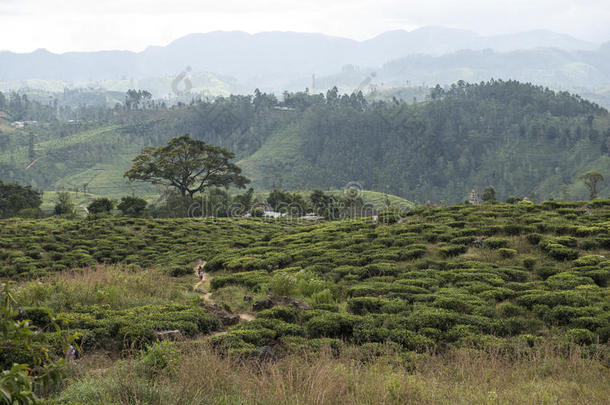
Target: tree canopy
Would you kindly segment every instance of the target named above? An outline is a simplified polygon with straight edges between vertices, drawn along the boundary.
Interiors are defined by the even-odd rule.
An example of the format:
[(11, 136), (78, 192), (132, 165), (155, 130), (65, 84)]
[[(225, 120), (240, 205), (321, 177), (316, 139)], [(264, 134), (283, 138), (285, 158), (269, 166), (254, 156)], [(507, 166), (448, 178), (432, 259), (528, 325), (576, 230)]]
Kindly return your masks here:
[(114, 207), (114, 203), (110, 199), (106, 198), (100, 198), (95, 200), (87, 206), (89, 213), (94, 214), (109, 213)]
[[(610, 146), (610, 119), (606, 110), (577, 96), (515, 81), (492, 81), (475, 84), (459, 82), (452, 86), (436, 87), (430, 96), (413, 103), (401, 102), (399, 90), (365, 98), (357, 93), (348, 95), (331, 88), (326, 94), (309, 92), (287, 93), (281, 98), (258, 91), (253, 95), (238, 95), (198, 100), (170, 108), (160, 103), (131, 110), (122, 106), (112, 110), (78, 108), (70, 114), (60, 108), (61, 117), (74, 121), (0, 133), (0, 150), (6, 151), (0, 160), (0, 171), (6, 181), (52, 188), (55, 184), (68, 185), (66, 178), (116, 161), (117, 156), (129, 161), (142, 151), (142, 145), (165, 145), (173, 137), (188, 133), (195, 139), (235, 152), (235, 163), (246, 169), (256, 190), (340, 189), (353, 180), (367, 189), (397, 195), (415, 201), (454, 202), (463, 201), (474, 187), (480, 190), (493, 183), (498, 200), (511, 195), (536, 199), (581, 199), (582, 184), (578, 178), (584, 167), (604, 169)], [(91, 182), (87, 191), (99, 195), (108, 195), (102, 178), (118, 175), (108, 171)], [(111, 198), (119, 198), (134, 191), (119, 178), (112, 177), (118, 188)], [(44, 120), (34, 101), (29, 100), (26, 118)], [(7, 95), (8, 105), (13, 98), (15, 106), (5, 110), (16, 120), (20, 98)], [(610, 185), (606, 182), (597, 184), (598, 195), (608, 195)], [(154, 189), (149, 183), (138, 186), (152, 194)], [(40, 159), (35, 161), (27, 155), (29, 149)], [(62, 143), (47, 142), (62, 138)], [(118, 172), (120, 177), (129, 165)]]
[(42, 202), (42, 193), (34, 190), (29, 186), (22, 186), (18, 184), (6, 184), (0, 181), (0, 218), (6, 218), (18, 215), (19, 211), (27, 209), (33, 209), (38, 210)]
[(170, 139), (166, 146), (152, 147), (147, 147), (137, 156), (133, 160), (133, 167), (123, 175), (130, 181), (144, 181), (159, 185), (173, 187), (178, 190), (183, 197), (189, 196), (192, 198), (195, 193), (203, 192), (207, 188), (212, 186), (221, 187), (235, 186), (243, 189), (250, 180), (241, 175), (241, 169), (229, 161), (236, 156), (224, 148), (208, 144), (200, 140), (191, 138), (189, 134), (185, 135)]

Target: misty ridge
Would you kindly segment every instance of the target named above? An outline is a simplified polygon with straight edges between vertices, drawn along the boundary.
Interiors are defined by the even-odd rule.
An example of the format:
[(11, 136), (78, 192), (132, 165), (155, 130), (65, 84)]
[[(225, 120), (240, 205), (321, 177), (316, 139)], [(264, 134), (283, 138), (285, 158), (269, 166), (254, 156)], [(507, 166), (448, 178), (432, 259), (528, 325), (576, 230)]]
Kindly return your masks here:
[(55, 54), (42, 49), (29, 53), (0, 52), (0, 90), (37, 89), (60, 92), (66, 87), (89, 87), (120, 91), (135, 87), (148, 89), (156, 98), (170, 95), (172, 78), (190, 67), (194, 94), (221, 95), (250, 93), (256, 88), (272, 92), (293, 91), (308, 88), (312, 90), (326, 90), (336, 86), (342, 91), (349, 92), (359, 89), (364, 80), (377, 90), (394, 87), (446, 85), (461, 80), (476, 82), (495, 78), (527, 81), (561, 90), (574, 90), (604, 105), (610, 105), (610, 42), (603, 43), (606, 38), (594, 43), (546, 30), (537, 30), (513, 34), (482, 36), (470, 31), (438, 27), (426, 27), (410, 31), (389, 31), (368, 40), (360, 41), (320, 34), (288, 32), (265, 32), (252, 35), (239, 31), (193, 34), (177, 39), (166, 46), (150, 46), (141, 52), (121, 51), (74, 52)]

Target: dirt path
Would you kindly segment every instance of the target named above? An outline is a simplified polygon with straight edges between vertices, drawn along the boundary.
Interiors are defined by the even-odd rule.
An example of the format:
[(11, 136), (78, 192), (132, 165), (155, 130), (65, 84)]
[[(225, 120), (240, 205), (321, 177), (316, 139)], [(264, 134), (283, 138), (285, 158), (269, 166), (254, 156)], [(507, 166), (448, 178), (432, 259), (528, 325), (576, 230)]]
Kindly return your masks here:
[[(212, 276), (208, 273), (204, 271), (203, 275), (201, 280), (194, 284), (193, 289), (195, 292), (198, 289), (204, 291), (203, 293), (199, 293), (200, 297), (204, 299), (204, 301), (212, 305), (217, 304), (212, 297), (211, 288), (211, 284)], [(236, 314), (240, 317), (240, 322), (251, 321), (255, 319), (255, 315), (245, 312)], [(209, 336), (215, 336), (219, 335), (226, 334), (226, 331), (218, 331)], [(198, 272), (199, 264), (194, 267), (194, 274), (199, 278)], [(205, 262), (202, 263), (205, 269)]]
[[(211, 280), (212, 278), (209, 273), (205, 272), (204, 271), (202, 279), (193, 286), (193, 290), (201, 289), (206, 292), (198, 294), (207, 302), (211, 304), (215, 304), (215, 301), (211, 297), (212, 293), (210, 292), (211, 284)], [(197, 271), (197, 267), (195, 267), (195, 273), (199, 278)]]

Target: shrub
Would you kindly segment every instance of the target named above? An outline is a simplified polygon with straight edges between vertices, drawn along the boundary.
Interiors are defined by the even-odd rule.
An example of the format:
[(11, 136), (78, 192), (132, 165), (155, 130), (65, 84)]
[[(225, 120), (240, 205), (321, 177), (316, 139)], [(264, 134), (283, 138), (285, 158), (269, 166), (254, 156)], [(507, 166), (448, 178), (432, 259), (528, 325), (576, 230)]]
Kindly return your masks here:
[(528, 318), (521, 316), (515, 316), (499, 320), (494, 323), (493, 332), (495, 335), (504, 336), (514, 336), (523, 333), (534, 333), (543, 327), (545, 325), (538, 319), (532, 318)]
[(193, 274), (193, 269), (188, 266), (174, 265), (169, 267), (166, 271), (170, 276), (175, 277), (179, 277)]
[(452, 244), (459, 245), (469, 245), (475, 240), (475, 236), (464, 236), (460, 237), (457, 237), (450, 240), (451, 245)]
[(378, 222), (384, 224), (393, 224), (397, 222), (400, 218), (401, 217), (394, 212), (390, 211), (385, 211), (378, 214)]
[(562, 326), (568, 325), (574, 321), (577, 318), (581, 317), (590, 311), (584, 311), (583, 308), (578, 308), (570, 306), (564, 305), (557, 305), (542, 315), (547, 322), (556, 324)]
[(570, 247), (573, 248), (577, 247), (577, 239), (573, 237), (567, 236), (560, 236), (562, 237), (557, 237), (552, 239), (552, 242), (560, 244), (566, 247)]
[(116, 208), (121, 211), (122, 215), (135, 218), (141, 218), (149, 216), (148, 210), (146, 209), (147, 203), (144, 199), (137, 197), (122, 197), (121, 201)]
[(526, 293), (516, 298), (515, 300), (517, 304), (532, 308), (536, 305), (544, 305), (549, 307), (553, 307), (557, 305), (582, 306), (587, 305), (589, 302), (588, 298), (581, 293), (574, 291), (537, 291)]
[(599, 237), (594, 240), (598, 243), (599, 247), (599, 248), (606, 249), (610, 249), (610, 237)]
[(422, 248), (413, 246), (408, 249), (406, 249), (400, 252), (399, 260), (412, 260), (420, 258), (424, 256), (427, 252), (426, 248), (424, 247)]
[(256, 346), (250, 343), (246, 343), (239, 335), (230, 333), (226, 333), (228, 334), (213, 336), (210, 340), (212, 346), (220, 350), (225, 353), (234, 354), (250, 354), (256, 350)]
[(536, 264), (536, 259), (529, 257), (527, 257), (523, 259), (523, 266), (528, 270), (533, 270)]
[(353, 333), (353, 340), (356, 342), (361, 344), (365, 342), (384, 342), (389, 338), (390, 332), (387, 328), (381, 327), (368, 319), (354, 326)]
[(601, 256), (597, 255), (590, 255), (588, 256), (584, 256), (578, 259), (577, 259), (572, 262), (572, 266), (576, 267), (591, 266), (596, 266), (606, 260), (606, 259)]
[(523, 225), (515, 224), (508, 224), (504, 226), (504, 232), (506, 235), (510, 235), (514, 236), (519, 235), (524, 231), (524, 227)]
[(245, 342), (258, 346), (268, 345), (268, 344), (272, 343), (276, 336), (275, 331), (265, 328), (260, 328), (256, 329), (233, 329), (226, 333), (239, 338)]
[(551, 289), (558, 290), (571, 290), (578, 286), (583, 285), (587, 285), (594, 284), (594, 280), (589, 277), (584, 277), (577, 273), (573, 272), (561, 272), (546, 279), (545, 282)]
[(347, 303), (347, 307), (348, 311), (358, 315), (363, 315), (369, 313), (379, 313), (383, 305), (390, 300), (374, 297), (358, 297), (349, 299)]
[(565, 334), (566, 339), (571, 343), (575, 343), (581, 345), (586, 345), (594, 343), (597, 339), (594, 333), (586, 329), (569, 329)]
[(242, 323), (232, 328), (232, 330), (260, 330), (260, 329), (273, 331), (275, 334), (275, 339), (285, 336), (306, 336), (306, 332), (305, 328), (297, 324), (286, 322), (280, 319), (264, 318), (258, 318), (253, 321)]
[(559, 273), (562, 271), (561, 269), (556, 267), (550, 266), (542, 266), (536, 270), (536, 272), (541, 278), (545, 280), (549, 277)]
[(531, 233), (527, 235), (526, 238), (530, 244), (534, 245), (538, 245), (543, 238), (543, 237), (541, 234), (537, 233)]
[(281, 319), (286, 322), (293, 323), (297, 322), (300, 316), (298, 310), (294, 308), (282, 306), (275, 306), (275, 307), (262, 311), (257, 314), (257, 318)]
[(311, 303), (315, 305), (330, 305), (334, 303), (333, 295), (332, 294), (330, 290), (331, 289), (324, 289), (324, 290), (314, 293), (311, 296)]
[(609, 324), (608, 320), (603, 319), (603, 317), (597, 316), (581, 316), (572, 320), (571, 324), (576, 328), (580, 328), (587, 329), (593, 331), (599, 330)]
[(517, 250), (505, 248), (500, 248), (498, 251), (499, 253), (502, 258), (511, 258), (516, 256), (518, 252), (517, 251)]
[(600, 328), (596, 330), (597, 334), (599, 335), (600, 343), (605, 344), (609, 343), (610, 341), (610, 324), (609, 326), (605, 326)]
[(507, 248), (509, 244), (509, 243), (508, 239), (501, 238), (495, 237), (490, 237), (492, 238), (487, 238), (485, 241), (485, 246), (491, 248), (489, 249)]
[(31, 321), (37, 327), (41, 329), (46, 329), (52, 326), (54, 319), (49, 309), (42, 307), (24, 307), (23, 310), (27, 316)]
[(416, 333), (406, 329), (394, 329), (390, 331), (390, 339), (395, 342), (401, 345), (408, 350), (423, 352), (435, 346), (435, 342), (430, 338)]
[(114, 207), (114, 203), (107, 198), (100, 198), (95, 200), (88, 205), (87, 209), (90, 214), (96, 214), (107, 213), (111, 211)]
[(278, 296), (288, 296), (292, 295), (296, 291), (297, 285), (297, 281), (295, 277), (291, 274), (284, 273), (280, 273), (273, 276), (269, 282), (269, 287), (272, 294)]
[(554, 259), (560, 261), (574, 260), (574, 259), (578, 258), (579, 254), (577, 250), (564, 247), (558, 244), (550, 244), (545, 247), (547, 254)]
[(156, 376), (163, 372), (169, 374), (173, 374), (176, 370), (177, 365), (179, 358), (178, 350), (173, 342), (167, 341), (161, 341), (151, 345), (147, 345), (145, 350), (140, 352), (137, 362), (137, 367), (140, 373), (149, 378)]
[(444, 257), (451, 257), (459, 255), (465, 253), (468, 249), (468, 247), (464, 245), (449, 245), (439, 249), (439, 253)]
[(320, 337), (344, 338), (348, 339), (352, 337), (354, 326), (360, 321), (359, 317), (352, 315), (346, 315), (335, 313), (323, 313), (308, 320), (305, 325), (309, 336), (315, 338)]
[(511, 317), (523, 315), (524, 313), (525, 312), (523, 308), (517, 305), (510, 303), (505, 303), (498, 305), (497, 309), (500, 316), (505, 317)]
[[(590, 270), (580, 273), (584, 276), (591, 278), (598, 286), (603, 287), (607, 287), (610, 279), (610, 270), (600, 270), (594, 269)], [(585, 268), (577, 268), (578, 271)]]
[(339, 306), (336, 304), (319, 304), (313, 303), (311, 307), (317, 310), (322, 310), (330, 312), (339, 312)]
[(410, 329), (419, 330), (425, 328), (431, 328), (445, 331), (449, 329), (459, 322), (461, 315), (441, 308), (422, 308), (413, 311), (413, 313), (409, 315), (408, 322)]

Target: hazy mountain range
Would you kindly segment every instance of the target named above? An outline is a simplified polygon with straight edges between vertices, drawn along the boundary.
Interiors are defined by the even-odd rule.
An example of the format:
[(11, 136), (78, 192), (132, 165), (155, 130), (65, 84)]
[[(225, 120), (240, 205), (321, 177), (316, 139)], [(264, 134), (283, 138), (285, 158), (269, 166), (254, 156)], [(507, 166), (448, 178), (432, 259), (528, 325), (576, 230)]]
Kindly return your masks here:
[[(506, 35), (482, 36), (469, 31), (437, 27), (426, 27), (411, 31), (390, 31), (363, 42), (318, 34), (287, 32), (266, 32), (253, 35), (239, 31), (192, 34), (178, 39), (166, 46), (151, 46), (141, 52), (121, 51), (77, 52), (55, 54), (42, 49), (29, 53), (0, 52), (0, 80), (3, 89), (44, 86), (58, 88), (76, 83), (117, 90), (133, 87), (150, 88), (157, 97), (170, 94), (172, 78), (190, 66), (195, 89), (211, 89), (210, 93), (248, 92), (257, 87), (269, 91), (296, 90), (314, 86), (317, 91), (336, 85), (347, 92), (364, 84), (378, 87), (449, 83), (459, 80), (476, 81), (497, 78), (529, 81), (562, 89), (584, 88), (588, 90), (610, 88), (610, 43), (602, 45), (577, 39), (567, 35), (541, 30)], [(311, 79), (314, 73), (316, 77), (315, 86)], [(367, 79), (374, 72), (374, 77)]]

